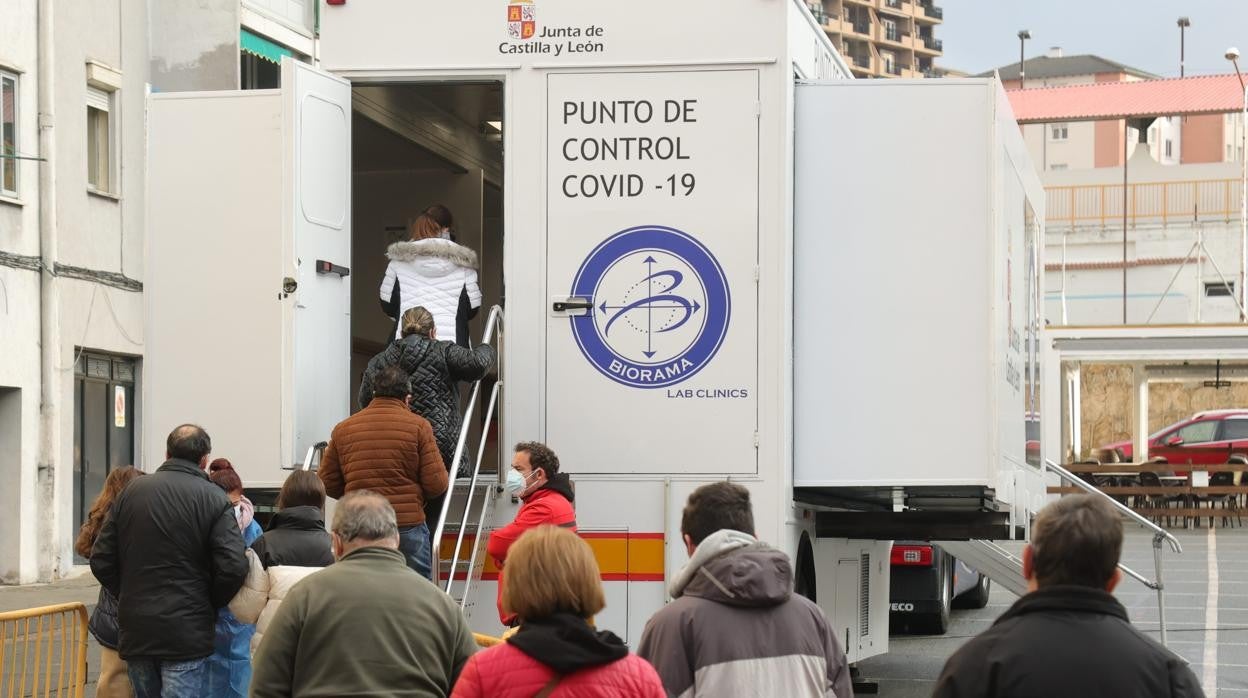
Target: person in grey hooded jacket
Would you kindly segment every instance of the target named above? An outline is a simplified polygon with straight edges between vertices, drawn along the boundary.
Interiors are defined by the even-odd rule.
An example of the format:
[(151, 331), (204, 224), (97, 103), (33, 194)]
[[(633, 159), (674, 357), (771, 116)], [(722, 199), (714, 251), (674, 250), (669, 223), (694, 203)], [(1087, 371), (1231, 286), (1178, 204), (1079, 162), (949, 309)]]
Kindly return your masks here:
[(674, 600), (648, 620), (637, 653), (656, 668), (670, 697), (683, 698), (718, 696), (785, 696), (789, 698), (847, 698), (852, 696), (852, 684), (844, 652), (820, 607), (793, 591), (792, 567), (786, 554), (756, 539), (748, 489), (728, 481), (701, 486), (691, 494), (682, 515), (682, 534), (691, 559), (675, 579), (670, 590)]

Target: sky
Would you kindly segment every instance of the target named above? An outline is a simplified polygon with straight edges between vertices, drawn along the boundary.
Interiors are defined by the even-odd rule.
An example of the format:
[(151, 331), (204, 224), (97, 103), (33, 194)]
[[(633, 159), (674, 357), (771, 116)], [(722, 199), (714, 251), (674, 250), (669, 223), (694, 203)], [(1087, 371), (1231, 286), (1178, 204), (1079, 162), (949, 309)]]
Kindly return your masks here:
[(937, 28), (936, 36), (944, 41), (944, 56), (936, 64), (974, 74), (1018, 61), (1019, 47), (1018, 30), (1028, 29), (1033, 37), (1025, 43), (1027, 58), (1041, 56), (1052, 46), (1060, 46), (1066, 56), (1091, 53), (1164, 77), (1178, 76), (1180, 39), (1177, 18), (1187, 15), (1192, 25), (1186, 29), (1186, 75), (1234, 72), (1224, 55), (1226, 47), (1237, 46), (1246, 57), (1240, 59), (1241, 70), (1248, 71), (1248, 0), (934, 0), (944, 11), (944, 23)]

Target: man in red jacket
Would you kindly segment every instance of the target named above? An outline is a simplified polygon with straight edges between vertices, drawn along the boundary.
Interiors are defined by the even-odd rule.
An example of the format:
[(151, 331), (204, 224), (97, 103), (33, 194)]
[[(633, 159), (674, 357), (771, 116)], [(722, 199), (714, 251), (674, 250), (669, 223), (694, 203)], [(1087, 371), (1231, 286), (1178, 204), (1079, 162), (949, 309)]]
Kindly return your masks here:
[(514, 623), (515, 615), (502, 608), (502, 578), (506, 557), (510, 546), (525, 532), (540, 525), (549, 524), (577, 531), (573, 506), (574, 495), (569, 476), (559, 472), (559, 460), (555, 453), (544, 444), (536, 442), (522, 442), (515, 446), (512, 467), (507, 476), (507, 486), (512, 495), (519, 498), (523, 503), (512, 523), (492, 532), (487, 543), (487, 551), (500, 569), (497, 604), (501, 623), (509, 626)]

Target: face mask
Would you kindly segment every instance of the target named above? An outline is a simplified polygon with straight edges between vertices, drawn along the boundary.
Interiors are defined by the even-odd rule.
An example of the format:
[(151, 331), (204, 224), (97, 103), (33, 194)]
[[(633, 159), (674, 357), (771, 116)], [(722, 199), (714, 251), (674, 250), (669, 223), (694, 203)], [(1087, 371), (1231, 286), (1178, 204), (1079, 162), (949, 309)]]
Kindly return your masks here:
[(506, 481), (507, 490), (514, 495), (518, 495), (527, 487), (529, 476), (525, 476), (513, 468), (509, 470)]
[(236, 521), (241, 520), (241, 503), (233, 506), (234, 513)]
[(440, 238), (449, 240), (452, 236), (450, 229), (445, 228), (440, 232)]

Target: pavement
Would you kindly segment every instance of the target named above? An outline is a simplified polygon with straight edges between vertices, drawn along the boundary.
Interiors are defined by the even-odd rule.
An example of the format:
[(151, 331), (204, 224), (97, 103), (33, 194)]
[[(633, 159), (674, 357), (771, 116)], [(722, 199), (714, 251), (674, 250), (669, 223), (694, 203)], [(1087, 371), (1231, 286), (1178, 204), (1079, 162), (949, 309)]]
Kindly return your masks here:
[[(1175, 555), (1166, 548), (1163, 570), (1169, 647), (1186, 660), (1203, 684), (1207, 698), (1248, 698), (1248, 528), (1172, 530), (1183, 546), (1183, 554)], [(930, 696), (946, 659), (966, 641), (984, 630), (1017, 599), (1014, 595), (994, 585), (985, 609), (954, 610), (948, 632), (942, 636), (891, 636), (889, 653), (860, 662), (861, 678), (879, 683), (881, 697), (905, 698)], [(1160, 639), (1157, 594), (1136, 580), (1125, 579), (1116, 592), (1134, 623), (1153, 637)], [(1141, 529), (1127, 531), (1122, 563), (1151, 579), (1155, 575), (1151, 537)]]

